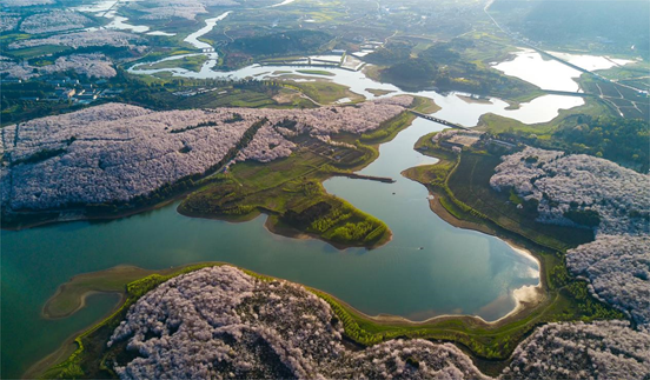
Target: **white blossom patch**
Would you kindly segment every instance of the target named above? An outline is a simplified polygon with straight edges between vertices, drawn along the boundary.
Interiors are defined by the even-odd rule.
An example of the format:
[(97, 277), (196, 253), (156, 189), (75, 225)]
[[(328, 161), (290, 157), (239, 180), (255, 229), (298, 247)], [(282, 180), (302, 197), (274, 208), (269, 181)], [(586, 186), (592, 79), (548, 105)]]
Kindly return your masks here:
[(113, 67), (112, 63), (107, 57), (102, 54), (96, 53), (91, 54), (74, 54), (57, 58), (53, 65), (42, 66), (39, 70), (42, 74), (49, 74), (59, 72), (64, 72), (69, 70), (73, 70), (78, 74), (87, 76), (89, 78), (111, 78), (116, 76), (117, 72)]
[(0, 12), (0, 32), (4, 32), (9, 31), (15, 29), (18, 24), (20, 20), (20, 14), (15, 13)]
[(49, 74), (71, 70), (78, 74), (87, 76), (89, 78), (110, 78), (118, 75), (112, 63), (107, 57), (102, 54), (96, 53), (91, 54), (76, 54), (60, 57), (51, 65), (47, 65), (39, 67), (32, 66), (26, 62), (17, 63), (13, 61), (7, 60), (0, 61), (0, 73), (8, 73), (7, 78), (24, 79), (28, 79), (40, 76), (45, 74)]
[(21, 22), (20, 29), (21, 31), (32, 34), (51, 33), (83, 28), (88, 25), (92, 24), (92, 20), (81, 14), (72, 11), (54, 10), (48, 10), (47, 12), (31, 15)]
[(498, 190), (511, 187), (523, 198), (527, 200), (533, 198), (539, 201), (539, 220), (543, 222), (569, 225), (573, 224), (563, 215), (572, 208), (582, 211), (592, 210), (599, 214), (601, 220), (596, 233), (612, 234), (619, 233), (649, 233), (650, 226), (647, 220), (639, 215), (650, 213), (650, 175), (637, 173), (607, 160), (586, 155), (567, 155), (559, 151), (551, 151), (527, 147), (524, 151), (505, 156), (502, 163), (496, 167), (496, 173), (490, 180), (491, 186)]
[(402, 379), (441, 380), (454, 380), (491, 379), (483, 374), (474, 366), (469, 357), (452, 344), (436, 344), (420, 339), (412, 340), (392, 340), (366, 349), (358, 353), (349, 353), (340, 360), (330, 378)]
[(7, 74), (7, 78), (14, 79), (19, 79), (26, 80), (35, 77), (39, 76), (37, 69), (25, 62), (19, 63), (13, 61), (7, 60), (2, 60), (0, 63), (0, 74)]
[[(220, 161), (256, 119), (250, 118), (234, 123), (224, 123), (232, 115), (226, 112), (198, 110), (155, 112), (140, 107), (111, 103), (68, 114), (43, 118), (3, 128), (1, 132), (6, 166), (3, 170), (2, 187), (8, 189), (2, 193), (2, 205), (15, 209), (42, 209), (64, 207), (71, 204), (98, 204), (115, 201), (127, 201), (138, 195), (144, 195), (166, 184), (172, 183), (188, 175), (205, 172), (212, 165)], [(171, 133), (172, 130), (195, 126), (209, 121), (215, 123), (214, 127), (196, 128), (180, 133)], [(52, 157), (34, 163), (29, 159), (48, 152), (54, 152)]]
[(282, 281), (261, 281), (229, 265), (203, 269), (171, 279), (145, 295), (130, 308), (126, 318), (115, 331), (107, 345), (111, 346), (127, 340), (127, 349), (139, 355), (127, 363), (118, 363), (115, 369), (121, 379), (160, 378), (290, 378), (313, 379), (317, 378), (430, 379), (486, 379), (463, 353), (451, 344), (438, 345), (422, 340), (385, 342), (358, 353), (348, 352), (342, 344), (342, 323), (337, 320), (326, 302), (298, 285)]
[(603, 321), (589, 324), (583, 323), (552, 323), (537, 329), (534, 334), (516, 348), (511, 363), (501, 376), (502, 380), (537, 379), (642, 379), (650, 377), (650, 335), (630, 329), (627, 322), (615, 321)]
[(567, 251), (567, 266), (576, 275), (584, 277), (591, 283), (590, 290), (594, 295), (623, 311), (628, 312), (639, 325), (646, 329), (650, 329), (650, 236), (646, 235), (635, 236), (627, 235), (601, 235), (593, 242), (582, 245), (575, 249)]
[(13, 49), (46, 45), (67, 46), (75, 48), (94, 46), (100, 46), (131, 47), (132, 43), (142, 41), (139, 37), (133, 34), (122, 32), (106, 30), (98, 30), (96, 31), (86, 31), (73, 33), (61, 34), (39, 39), (32, 39), (21, 41), (17, 41), (9, 44), (9, 48)]
[(240, 151), (237, 157), (238, 161), (253, 160), (263, 162), (269, 162), (279, 158), (288, 157), (296, 146), (293, 142), (289, 141), (270, 124), (265, 124), (257, 133), (255, 137), (247, 147)]
[[(99, 204), (120, 201), (128, 201), (137, 196), (146, 195), (167, 184), (171, 184), (189, 175), (201, 175), (226, 156), (229, 150), (237, 145), (246, 130), (254, 123), (265, 118), (269, 121), (259, 130), (247, 147), (239, 152), (238, 160), (250, 159), (265, 162), (291, 155), (295, 145), (284, 137), (282, 133), (307, 133), (317, 136), (325, 136), (344, 131), (360, 133), (376, 128), (384, 121), (404, 111), (403, 106), (369, 102), (352, 107), (331, 107), (312, 109), (267, 109), (223, 108), (211, 110), (194, 110), (155, 112), (144, 108), (115, 103), (102, 105), (67, 114), (47, 117), (5, 127), (0, 131), (3, 165), (0, 179), (3, 190), (0, 194), (3, 208), (15, 210), (29, 209), (36, 210), (64, 208), (73, 205)], [(294, 132), (276, 125), (286, 120), (293, 120)]]
[(25, 7), (39, 5), (44, 5), (53, 4), (56, 2), (53, 0), (2, 0), (0, 3), (1, 4), (6, 7)]
[(195, 20), (197, 15), (209, 13), (205, 7), (236, 7), (241, 5), (239, 2), (231, 0), (151, 0), (144, 2), (129, 2), (127, 6), (138, 12), (144, 14), (138, 19), (147, 20), (164, 20), (176, 18), (191, 20)]

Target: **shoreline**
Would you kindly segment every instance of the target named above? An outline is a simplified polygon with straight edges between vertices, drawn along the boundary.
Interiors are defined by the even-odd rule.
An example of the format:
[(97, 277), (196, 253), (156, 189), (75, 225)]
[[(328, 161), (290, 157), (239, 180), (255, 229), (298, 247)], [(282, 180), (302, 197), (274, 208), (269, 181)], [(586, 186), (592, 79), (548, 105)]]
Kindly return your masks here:
[[(318, 296), (326, 295), (345, 308), (347, 312), (354, 314), (368, 321), (381, 325), (412, 327), (424, 327), (451, 320), (465, 321), (486, 328), (499, 328), (520, 318), (524, 318), (547, 300), (547, 297), (536, 299), (534, 305), (522, 301), (508, 314), (494, 321), (487, 321), (477, 315), (449, 314), (438, 315), (421, 321), (415, 321), (398, 315), (381, 314), (373, 316), (365, 313), (330, 293), (300, 283), (253, 271), (227, 262), (216, 261), (214, 262), (202, 262), (190, 263), (171, 268), (152, 270), (139, 267), (132, 267), (143, 272), (143, 277), (147, 277), (145, 272), (162, 274), (178, 272), (185, 268), (193, 266), (217, 266), (226, 265), (231, 266), (256, 277), (264, 277), (297, 285)], [(96, 325), (112, 315), (123, 306), (126, 300), (126, 290), (99, 292), (91, 290), (83, 293), (81, 297), (87, 297), (93, 294), (119, 294), (119, 299), (110, 311), (90, 324), (74, 332), (54, 351), (30, 366), (21, 377), (21, 379), (35, 378), (53, 366), (64, 361), (78, 348), (75, 342), (76, 338), (88, 331), (92, 330)], [(81, 275), (91, 275), (113, 270), (119, 266), (96, 272), (84, 273)], [(76, 313), (86, 306), (83, 305), (61, 318), (66, 318)], [(59, 286), (56, 294), (60, 293), (59, 289), (68, 283)], [(533, 288), (538, 289), (541, 284)], [(455, 343), (462, 346), (461, 342)]]
[(80, 213), (71, 218), (66, 219), (62, 219), (62, 216), (71, 211), (87, 211), (82, 209), (63, 209), (38, 212), (28, 214), (17, 212), (12, 215), (26, 217), (29, 215), (40, 216), (38, 215), (57, 214), (57, 216), (51, 218), (27, 223), (17, 226), (9, 225), (11, 226), (1, 225), (0, 230), (13, 231), (19, 231), (37, 227), (67, 223), (78, 222), (107, 222), (153, 211), (160, 209), (184, 198), (192, 192), (188, 191), (158, 203), (148, 206), (138, 207), (129, 209), (113, 214), (108, 214), (88, 215), (84, 213)]
[[(514, 251), (519, 255), (523, 256), (536, 262), (538, 267), (537, 275), (539, 280), (537, 285), (533, 286), (526, 286), (513, 290), (510, 296), (515, 300), (515, 307), (505, 315), (494, 321), (487, 321), (481, 317), (476, 315), (471, 316), (460, 314), (447, 314), (433, 317), (420, 322), (424, 323), (435, 320), (441, 317), (450, 318), (457, 317), (471, 317), (480, 320), (489, 325), (513, 319), (519, 314), (529, 309), (531, 310), (545, 302), (548, 298), (548, 288), (544, 274), (546, 270), (544, 263), (530, 248), (520, 245), (514, 239), (500, 235), (498, 231), (486, 225), (459, 219), (447, 211), (439, 201), (440, 195), (433, 191), (426, 185), (405, 175), (405, 172), (412, 168), (404, 169), (400, 174), (404, 177), (425, 186), (429, 194), (428, 201), (430, 210), (448, 224), (456, 228), (470, 230), (496, 237), (504, 242)], [(364, 316), (374, 318), (378, 321), (384, 318), (394, 322), (394, 316), (387, 316), (379, 315), (374, 317), (364, 314)], [(399, 317), (412, 323), (415, 322), (405, 318)]]
[[(148, 270), (136, 266), (123, 264), (112, 267), (108, 269), (95, 272), (76, 274), (64, 283), (59, 285), (53, 295), (47, 299), (41, 310), (41, 318), (47, 320), (57, 320), (66, 318), (83, 309), (86, 305), (87, 298), (95, 294), (105, 294), (122, 293), (124, 289), (122, 285), (139, 278), (163, 271), (165, 270)], [(63, 307), (57, 304), (58, 301), (63, 301)], [(72, 303), (73, 307), (64, 307)], [(57, 314), (57, 305), (60, 310)]]
[[(41, 375), (49, 368), (65, 360), (69, 356), (78, 348), (75, 342), (76, 338), (99, 323), (112, 315), (120, 309), (126, 300), (126, 296), (124, 292), (103, 292), (92, 291), (84, 293), (84, 300), (89, 296), (96, 294), (116, 294), (120, 297), (111, 309), (89, 325), (77, 330), (68, 336), (54, 351), (31, 365), (27, 369), (20, 377), (20, 379), (34, 379)], [(69, 317), (80, 311), (87, 305), (82, 301), (83, 305), (67, 315), (57, 319), (64, 319)], [(48, 320), (54, 320), (52, 319), (43, 318)], [(57, 293), (60, 291), (58, 287)], [(43, 316), (41, 313), (41, 319)]]
[(276, 214), (268, 210), (257, 210), (249, 215), (242, 216), (241, 218), (235, 218), (222, 215), (207, 215), (194, 213), (180, 210), (180, 204), (175, 211), (186, 217), (223, 221), (229, 223), (245, 223), (254, 220), (265, 214), (266, 218), (264, 225), (265, 230), (272, 234), (296, 240), (306, 240), (313, 239), (322, 241), (332, 246), (338, 250), (343, 251), (349, 248), (364, 248), (368, 250), (372, 250), (383, 246), (389, 243), (392, 239), (392, 231), (388, 230), (388, 237), (378, 240), (376, 244), (370, 246), (358, 245), (347, 245), (335, 242), (324, 238), (316, 234), (304, 232), (288, 226), (279, 226), (273, 223), (272, 217)]
[[(546, 282), (541, 274), (545, 271), (541, 262), (529, 251), (519, 248), (527, 255), (531, 256), (538, 262), (540, 278), (539, 282), (532, 293), (523, 291), (518, 292), (514, 291), (510, 296), (515, 298), (516, 305), (509, 313), (494, 321), (487, 321), (477, 315), (449, 314), (437, 315), (422, 321), (413, 321), (401, 316), (387, 315), (370, 316), (336, 297), (329, 294), (296, 282), (292, 282), (314, 292), (326, 294), (337, 302), (344, 306), (348, 311), (377, 324), (405, 326), (426, 326), (449, 320), (465, 321), (472, 325), (476, 325), (488, 328), (497, 328), (512, 322), (522, 319), (531, 314), (549, 300), (546, 291)], [(242, 222), (255, 219), (262, 213), (266, 214), (267, 218), (264, 224), (265, 229), (271, 233), (285, 237), (304, 240), (314, 238), (324, 241), (340, 250), (348, 248), (339, 246), (318, 236), (313, 236), (295, 230), (297, 234), (290, 230), (285, 231), (272, 224), (272, 214), (262, 210), (257, 210), (257, 214), (247, 220), (230, 220), (213, 216), (206, 219), (224, 220), (228, 222)], [(496, 236), (503, 240), (516, 250), (511, 242), (499, 236), (487, 227), (479, 228), (473, 223), (458, 220), (449, 215), (452, 219), (443, 217), (433, 206), (437, 201), (437, 197), (429, 202), (433, 212), (445, 221), (455, 227), (469, 229)], [(180, 199), (186, 197), (189, 191), (155, 205), (139, 210), (129, 210), (127, 216), (167, 206)], [(34, 365), (40, 369), (46, 361), (57, 360), (63, 353), (69, 343), (69, 338), (55, 351)], [(377, 245), (365, 249), (377, 248), (392, 241), (392, 233), (389, 228), (388, 237), (379, 240)], [(81, 330), (87, 331), (103, 319), (101, 319)], [(180, 212), (177, 207), (177, 212), (185, 216), (206, 218), (206, 216), (195, 216)], [(71, 315), (85, 307), (84, 301), (74, 312), (68, 313)], [(117, 309), (123, 304), (124, 300), (120, 299), (116, 306)], [(117, 219), (124, 216), (116, 214), (112, 219)], [(364, 167), (370, 164), (371, 162), (365, 163)], [(91, 294), (83, 294), (87, 297)], [(456, 342), (461, 346), (461, 342)]]
[[(86, 302), (89, 297), (98, 294), (120, 294), (123, 299), (121, 293), (108, 291), (89, 290), (79, 295), (79, 305), (72, 310), (61, 315), (54, 316), (46, 310), (48, 305), (50, 301), (54, 299), (62, 293), (61, 287), (59, 287), (54, 295), (48, 299), (41, 309), (40, 317), (45, 320), (58, 320), (67, 318), (75, 314), (86, 307)], [(118, 302), (119, 303), (123, 301), (121, 298)]]
[[(493, 321), (488, 321), (477, 315), (459, 314), (441, 314), (420, 321), (416, 321), (400, 316), (388, 314), (369, 315), (332, 295), (327, 294), (356, 313), (379, 324), (391, 324), (398, 323), (407, 326), (423, 326), (432, 323), (455, 319), (475, 320), (485, 326), (497, 327), (505, 324), (518, 317), (521, 313), (533, 310), (548, 299), (546, 284), (543, 278), (544, 264), (530, 250), (517, 244), (512, 240), (500, 236), (495, 232), (484, 226), (470, 222), (457, 219), (446, 211), (438, 201), (438, 196), (430, 191), (428, 192), (436, 198), (429, 200), (431, 210), (443, 220), (454, 227), (475, 231), (496, 237), (502, 240), (516, 252), (521, 255), (533, 260), (538, 264), (538, 275), (539, 281), (536, 286), (525, 286), (514, 290), (510, 295), (516, 302), (515, 307), (505, 315)], [(524, 294), (525, 289), (529, 289), (536, 294), (530, 298), (530, 292)], [(437, 211), (439, 207), (446, 215), (442, 215)]]
[[(325, 294), (338, 302), (354, 313), (379, 324), (396, 324), (407, 326), (421, 326), (452, 319), (458, 319), (473, 320), (484, 326), (497, 327), (514, 318), (524, 311), (531, 310), (546, 300), (546, 294), (540, 291), (544, 289), (541, 279), (539, 284), (535, 286), (526, 286), (514, 290), (512, 296), (518, 305), (504, 316), (492, 321), (488, 321), (477, 315), (461, 314), (440, 314), (420, 321), (397, 315), (387, 314), (370, 315), (362, 311), (332, 294), (304, 284), (270, 275), (262, 274), (228, 262), (216, 261), (214, 262), (201, 262), (189, 263), (170, 268), (155, 270), (138, 267), (132, 267), (142, 272), (142, 277), (155, 273), (162, 274), (171, 273), (195, 265), (228, 265), (239, 269), (243, 271), (299, 285), (314, 292)], [(112, 314), (126, 299), (124, 290), (116, 291), (104, 291), (88, 290), (80, 295), (80, 306), (60, 317), (49, 318), (42, 314), (43, 318), (51, 320), (68, 318), (86, 307), (85, 299), (95, 294), (119, 294), (120, 298), (115, 306), (108, 315)], [(522, 255), (540, 262), (528, 250), (514, 245), (510, 242), (507, 242), (513, 249)], [(529, 289), (538, 293), (535, 298), (531, 298), (515, 294), (521, 289)], [(114, 270), (123, 266), (116, 266), (101, 271), (80, 274), (89, 275)], [(57, 291), (47, 302), (61, 293), (67, 283), (60, 285)], [(305, 233), (302, 237), (289, 237), (300, 240), (306, 240), (313, 238)], [(103, 320), (105, 315), (96, 322)], [(265, 229), (269, 218), (265, 223)], [(277, 235), (288, 237), (282, 234)]]

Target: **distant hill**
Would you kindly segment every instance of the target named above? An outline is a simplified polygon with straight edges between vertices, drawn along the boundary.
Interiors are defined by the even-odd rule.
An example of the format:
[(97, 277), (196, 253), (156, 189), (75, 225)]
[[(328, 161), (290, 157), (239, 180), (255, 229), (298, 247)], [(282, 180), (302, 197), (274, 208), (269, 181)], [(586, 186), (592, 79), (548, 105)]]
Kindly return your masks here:
[(515, 32), (519, 32), (525, 37), (548, 46), (573, 48), (595, 52), (639, 55), (646, 59), (650, 58), (650, 2), (643, 0), (622, 0), (600, 1), (574, 0), (496, 0), (490, 8), (491, 14), (504, 26)]

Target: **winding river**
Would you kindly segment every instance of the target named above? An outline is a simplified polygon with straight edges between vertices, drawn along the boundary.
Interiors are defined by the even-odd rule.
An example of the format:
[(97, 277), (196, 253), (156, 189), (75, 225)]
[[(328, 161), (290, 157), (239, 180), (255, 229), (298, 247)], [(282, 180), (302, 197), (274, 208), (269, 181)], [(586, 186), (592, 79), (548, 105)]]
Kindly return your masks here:
[[(493, 97), (481, 102), (473, 102), (470, 108), (466, 101), (456, 93), (441, 94), (434, 91), (406, 92), (394, 85), (373, 80), (363, 72), (335, 67), (319, 67), (319, 70), (324, 70), (332, 74), (325, 79), (349, 87), (351, 91), (370, 99), (406, 94), (418, 95), (430, 98), (443, 108), (436, 116), (467, 126), (475, 126), (480, 116), (489, 112), (518, 120), (525, 123), (537, 123), (549, 121), (556, 117), (561, 109), (568, 109), (584, 104), (584, 100), (578, 97), (555, 95), (544, 95), (522, 104), (514, 110), (504, 101)], [(133, 65), (128, 71), (137, 74), (153, 74), (170, 71), (174, 76), (201, 79), (213, 78), (238, 80), (248, 78), (265, 79), (296, 75), (304, 77), (308, 80), (323, 80), (323, 75), (304, 73), (305, 66), (278, 65), (270, 66), (255, 64), (234, 71), (224, 72), (214, 70), (219, 55), (215, 52), (208, 54), (208, 59), (199, 72), (178, 68), (144, 69), (144, 65), (153, 65), (157, 62), (178, 59), (194, 54), (167, 57), (158, 61)], [(232, 12), (228, 11), (215, 18), (206, 20), (206, 25), (188, 36), (184, 41), (193, 45), (198, 49), (208, 49), (212, 46), (198, 39), (209, 32)], [(554, 75), (573, 82), (573, 71), (557, 71)], [(368, 89), (379, 89), (391, 92), (385, 95), (376, 96)], [(519, 68), (527, 66), (518, 60), (515, 67)], [(455, 110), (463, 106), (464, 112), (460, 113)], [(284, 5), (286, 1), (277, 5)]]
[[(114, 221), (97, 223), (75, 222), (1, 233), (2, 265), (0, 269), (2, 292), (2, 368), (4, 377), (18, 377), (34, 362), (56, 349), (66, 338), (95, 321), (116, 303), (115, 295), (94, 295), (89, 298), (87, 307), (70, 318), (54, 321), (40, 318), (40, 309), (58, 286), (77, 274), (106, 269), (123, 263), (149, 268), (163, 268), (201, 261), (225, 261), (259, 272), (306, 284), (331, 293), (364, 312), (373, 315), (385, 313), (420, 321), (441, 314), (471, 314), (493, 321), (511, 312), (516, 305), (515, 290), (538, 285), (539, 269), (536, 261), (495, 237), (451, 226), (429, 210), (427, 190), (421, 185), (400, 176), (400, 172), (410, 167), (436, 161), (413, 150), (414, 142), (425, 133), (441, 129), (440, 125), (418, 119), (392, 141), (381, 146), (379, 158), (361, 172), (367, 174), (392, 177), (398, 181), (391, 184), (336, 177), (325, 182), (328, 191), (348, 200), (357, 207), (384, 220), (394, 233), (393, 241), (373, 251), (355, 248), (340, 251), (319, 240), (295, 240), (271, 234), (264, 227), (264, 215), (248, 223), (233, 224), (221, 221), (189, 218), (177, 214), (175, 205)], [(481, 102), (468, 102), (454, 93), (442, 95), (431, 90), (417, 93), (433, 99), (443, 108), (435, 114), (441, 118), (468, 126), (475, 126), (480, 115), (491, 112), (529, 123), (548, 121), (557, 115), (559, 109), (574, 107), (583, 103), (582, 98), (550, 95), (542, 96), (514, 110), (507, 110), (507, 103), (498, 99)], [(394, 86), (374, 81), (360, 72), (337, 68), (327, 70), (334, 74), (331, 79), (370, 99), (376, 97), (366, 89), (381, 89), (404, 93)], [(215, 72), (209, 62), (198, 74), (171, 68), (175, 75), (201, 78), (216, 77), (243, 78), (256, 75), (263, 77), (275, 76), (270, 71), (287, 70), (295, 73), (296, 67), (267, 67), (256, 65), (228, 73)], [(202, 44), (198, 31), (191, 40)], [(225, 13), (214, 19), (214, 24), (229, 14)], [(138, 70), (136, 65), (134, 72), (149, 73), (157, 71)]]
[[(537, 123), (549, 121), (556, 117), (561, 109), (568, 109), (584, 104), (584, 100), (579, 97), (555, 95), (545, 95), (538, 97), (527, 103), (521, 103), (518, 109), (509, 109), (509, 104), (497, 98), (491, 98), (484, 101), (469, 103), (461, 98), (458, 93), (441, 94), (434, 91), (406, 92), (391, 84), (376, 81), (366, 76), (364, 72), (347, 70), (342, 68), (330, 68), (318, 67), (318, 69), (327, 71), (333, 75), (325, 77), (327, 80), (350, 87), (351, 91), (364, 96), (369, 99), (393, 96), (399, 94), (409, 94), (423, 96), (432, 99), (443, 108), (435, 115), (443, 119), (453, 119), (458, 123), (468, 126), (475, 126), (480, 116), (489, 112), (521, 121), (525, 123)], [(170, 72), (179, 77), (196, 78), (204, 79), (209, 78), (234, 79), (254, 78), (258, 79), (279, 78), (298, 75), (304, 77), (308, 80), (324, 80), (322, 75), (304, 73), (305, 66), (265, 66), (257, 64), (245, 67), (236, 71), (222, 72), (213, 70), (215, 60), (211, 58), (198, 73), (180, 68), (144, 69), (139, 65), (129, 68), (129, 72), (143, 74), (153, 74), (161, 72)], [(377, 96), (368, 91), (368, 89), (378, 89), (392, 92), (385, 95)], [(465, 108), (463, 113), (456, 112), (459, 107)], [(179, 58), (169, 57), (164, 60)]]

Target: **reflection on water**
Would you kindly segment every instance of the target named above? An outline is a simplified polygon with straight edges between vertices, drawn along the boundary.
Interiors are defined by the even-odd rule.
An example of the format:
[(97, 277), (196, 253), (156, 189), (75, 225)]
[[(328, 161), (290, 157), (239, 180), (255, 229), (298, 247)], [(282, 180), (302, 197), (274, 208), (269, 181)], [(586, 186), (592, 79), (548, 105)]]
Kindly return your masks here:
[(425, 187), (399, 176), (400, 172), (408, 167), (436, 161), (413, 151), (413, 144), (422, 134), (442, 128), (431, 122), (418, 118), (412, 126), (399, 134), (395, 140), (381, 146), (379, 159), (365, 169), (362, 173), (396, 178), (397, 182), (388, 184), (371, 181), (335, 178), (325, 182), (328, 191), (343, 197), (361, 209), (385, 220), (395, 235), (389, 244), (371, 251), (355, 247), (341, 252), (318, 240), (301, 241), (274, 235), (264, 229), (264, 216), (250, 222), (233, 224), (220, 221), (183, 217), (175, 211), (175, 205), (120, 220), (101, 223), (78, 222), (48, 226), (16, 232), (2, 231), (2, 360), (3, 374), (18, 376), (27, 364), (55, 349), (65, 337), (89, 323), (88, 319), (45, 321), (39, 318), (40, 308), (60, 284), (76, 274), (105, 269), (120, 264), (128, 264), (151, 268), (163, 268), (201, 261), (225, 261), (260, 272), (303, 283), (330, 292), (368, 314), (386, 313), (421, 319), (448, 313), (477, 314), (490, 321), (508, 313), (515, 305), (512, 294), (515, 289), (539, 283), (537, 262), (516, 252), (504, 242), (491, 236), (450, 226), (429, 210)]
[[(514, 59), (502, 62), (492, 67), (508, 75), (516, 77), (529, 82), (543, 89), (575, 92), (579, 90), (579, 85), (575, 80), (583, 73), (556, 60), (543, 57), (537, 52), (531, 49), (523, 49), (516, 53)], [(606, 57), (550, 52), (551, 54), (572, 64), (589, 71), (605, 69), (620, 65), (624, 65), (633, 61), (612, 59)]]

